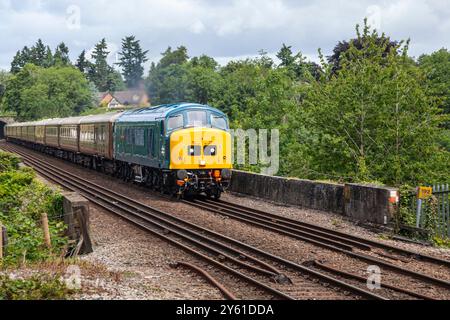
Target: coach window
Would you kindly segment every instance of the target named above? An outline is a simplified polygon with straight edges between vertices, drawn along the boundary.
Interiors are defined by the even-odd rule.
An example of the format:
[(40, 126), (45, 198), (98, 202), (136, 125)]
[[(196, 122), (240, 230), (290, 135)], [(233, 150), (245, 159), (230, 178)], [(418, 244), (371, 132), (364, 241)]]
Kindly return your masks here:
[(169, 117), (168, 121), (167, 122), (167, 131), (169, 132), (176, 129), (183, 127), (183, 116), (180, 114), (177, 115)]

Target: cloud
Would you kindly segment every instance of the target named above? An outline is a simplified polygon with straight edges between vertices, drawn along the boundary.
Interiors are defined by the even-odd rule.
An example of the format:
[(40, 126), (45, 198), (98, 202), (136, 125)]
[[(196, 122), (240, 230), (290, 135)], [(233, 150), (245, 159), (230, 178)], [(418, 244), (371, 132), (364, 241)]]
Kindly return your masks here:
[[(360, 1), (292, 0), (135, 0), (122, 1), (116, 0), (26, 0), (20, 1), (0, 0), (0, 34), (4, 35), (0, 49), (0, 67), (7, 68), (15, 52), (25, 45), (31, 46), (39, 37), (53, 48), (62, 40), (68, 45), (73, 59), (84, 49), (89, 50), (104, 36), (113, 50), (117, 50), (123, 37), (132, 34), (141, 40), (142, 46), (149, 51), (149, 57), (154, 60), (169, 46), (187, 45), (190, 55), (208, 54), (226, 61), (234, 57), (254, 56), (261, 48), (274, 55), (284, 43), (292, 45), (295, 50), (300, 50), (306, 55), (315, 58), (319, 47), (327, 54), (331, 52), (336, 42), (354, 37), (354, 27), (367, 16), (372, 24), (397, 40), (411, 38), (411, 54), (416, 56), (444, 47), (450, 47), (450, 7), (446, 0), (364, 0)], [(110, 59), (114, 60), (114, 53)]]

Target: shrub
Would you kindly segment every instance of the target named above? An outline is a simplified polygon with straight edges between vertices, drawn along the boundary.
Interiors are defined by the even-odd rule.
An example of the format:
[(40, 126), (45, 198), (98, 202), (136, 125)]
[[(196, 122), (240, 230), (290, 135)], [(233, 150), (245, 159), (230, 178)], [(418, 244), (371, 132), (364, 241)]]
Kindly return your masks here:
[(18, 169), (18, 165), (20, 162), (20, 158), (14, 154), (1, 151), (0, 152), (0, 172), (11, 170)]
[[(61, 221), (62, 211), (62, 195), (35, 179), (35, 172), (29, 168), (18, 168), (19, 159), (13, 155), (0, 152), (0, 166), (4, 169), (0, 171), (0, 223), (6, 227), (9, 241), (3, 262), (7, 265), (15, 264), (26, 261), (42, 261), (55, 254), (60, 254), (62, 249), (67, 243), (67, 239), (62, 235), (67, 226)], [(52, 243), (52, 249), (48, 249), (44, 244), (44, 237), (40, 219), (42, 213), (47, 213), (49, 220), (49, 226)]]
[(57, 277), (47, 275), (33, 276), (27, 279), (13, 279), (5, 275), (0, 275), (0, 300), (60, 300), (67, 299), (68, 295), (73, 292), (67, 288), (64, 282), (63, 282)]

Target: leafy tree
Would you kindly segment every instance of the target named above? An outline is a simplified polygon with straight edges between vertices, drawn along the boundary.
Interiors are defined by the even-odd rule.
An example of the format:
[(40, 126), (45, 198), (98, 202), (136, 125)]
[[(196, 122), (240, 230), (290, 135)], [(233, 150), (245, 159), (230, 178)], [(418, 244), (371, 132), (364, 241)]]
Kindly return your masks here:
[(259, 80), (267, 75), (272, 69), (266, 61), (262, 61), (261, 57), (256, 59), (249, 59), (238, 61), (231, 61), (219, 71), (221, 79), (219, 91), (213, 104), (223, 111), (231, 115), (233, 109), (234, 110), (245, 112), (247, 105), (247, 99), (255, 97), (257, 93), (257, 84)]
[[(348, 41), (342, 41), (337, 44), (333, 50), (333, 54), (328, 57), (328, 62), (332, 67), (333, 75), (341, 69), (341, 61), (345, 54), (351, 47), (355, 48), (359, 50), (365, 50), (367, 54), (371, 54), (369, 53), (364, 46), (367, 43), (363, 37), (374, 36), (369, 34), (370, 27), (367, 23), (367, 19), (365, 19), (365, 25), (363, 35), (358, 34), (357, 38), (352, 39)], [(377, 33), (376, 45), (380, 47), (384, 47), (385, 52), (383, 53), (383, 57), (387, 57), (393, 49), (395, 53), (395, 51), (399, 44), (397, 41), (393, 41), (388, 37), (384, 33), (380, 35)]]
[(440, 106), (446, 118), (445, 124), (447, 129), (450, 129), (450, 117), (449, 119), (450, 111), (450, 51), (443, 48), (429, 55), (424, 55), (420, 56), (418, 61), (421, 68), (425, 73), (430, 82), (432, 93), (440, 99)]
[(16, 112), (20, 120), (34, 120), (46, 117), (65, 117), (78, 114), (92, 105), (93, 98), (88, 81), (80, 71), (72, 67), (56, 67), (44, 68), (36, 66), (32, 64), (27, 64), (21, 71), (13, 75), (8, 82), (8, 88), (4, 97), (4, 105), (6, 110)]
[(176, 49), (177, 50), (172, 51), (172, 48), (169, 46), (167, 50), (163, 53), (162, 52), (162, 57), (157, 65), (161, 68), (167, 67), (171, 65), (181, 65), (188, 61), (189, 57), (187, 53), (187, 49), (185, 46), (181, 46)]
[(340, 56), (338, 76), (333, 75), (335, 65), (327, 65), (322, 57), (323, 64), (327, 74), (319, 81), (312, 83), (304, 100), (303, 107), (305, 112), (303, 116), (312, 133), (310, 137), (304, 137), (307, 142), (311, 159), (309, 166), (304, 170), (304, 174), (314, 178), (341, 177), (346, 180), (371, 181), (380, 181), (384, 183), (398, 185), (405, 183), (431, 182), (446, 175), (450, 168), (449, 153), (440, 149), (436, 142), (441, 133), (435, 100), (430, 94), (426, 79), (421, 71), (408, 56), (408, 44), (402, 42), (393, 47), (390, 41), (380, 41), (380, 37), (376, 31), (371, 32), (366, 23), (362, 35), (357, 27), (358, 39), (349, 43), (349, 48)]
[(280, 66), (289, 68), (293, 66), (296, 60), (296, 57), (293, 55), (292, 46), (287, 46), (284, 44), (283, 44), (281, 49), (280, 50), (276, 55), (280, 60), (281, 61)]
[(279, 67), (285, 68), (290, 71), (293, 77), (298, 80), (303, 81), (308, 81), (309, 76), (313, 76), (315, 79), (319, 79), (322, 73), (322, 71), (319, 65), (313, 62), (307, 61), (305, 57), (300, 52), (294, 55), (291, 46), (286, 46), (285, 43), (277, 54), (277, 57), (281, 60)]
[(71, 65), (70, 59), (69, 56), (69, 50), (67, 46), (66, 46), (64, 42), (61, 42), (57, 47), (55, 51), (54, 58), (54, 65), (59, 66), (66, 66)]
[(0, 70), (0, 113), (2, 110), (2, 103), (3, 97), (6, 91), (8, 81), (11, 75), (8, 73), (4, 71)]
[(188, 92), (187, 96), (188, 100), (204, 104), (214, 103), (221, 85), (221, 78), (218, 72), (217, 73), (218, 64), (214, 59), (205, 55), (192, 58), (188, 64), (187, 90)]
[(110, 67), (107, 79), (107, 90), (112, 92), (126, 90), (126, 86), (121, 74), (119, 71), (115, 70), (111, 67)]
[(84, 49), (79, 56), (75, 65), (83, 74), (87, 73), (90, 67), (91, 67), (91, 63), (87, 60), (86, 56), (86, 52)]
[(162, 55), (162, 57), (157, 64), (152, 63), (146, 83), (147, 90), (154, 104), (169, 103), (179, 102), (187, 100), (189, 96), (188, 89), (189, 71), (187, 49), (183, 46), (182, 46), (173, 51), (170, 46)]
[(148, 60), (146, 57), (148, 51), (143, 51), (138, 40), (135, 39), (135, 36), (129, 36), (122, 39), (122, 51), (118, 54), (121, 56), (118, 64), (122, 69), (122, 73), (129, 88), (133, 88), (137, 86), (142, 80), (144, 69), (143, 64)]
[[(245, 108), (232, 105), (232, 125), (234, 128), (253, 129), (270, 129), (278, 129), (280, 133), (280, 146), (279, 144), (280, 162), (279, 175), (287, 175), (293, 172), (292, 164), (300, 165), (306, 160), (305, 157), (299, 156), (302, 152), (302, 146), (300, 137), (304, 130), (302, 122), (299, 121), (299, 110), (296, 98), (299, 93), (300, 88), (295, 82), (290, 73), (286, 68), (272, 69), (261, 68), (256, 62), (246, 61), (246, 68), (252, 65), (254, 66), (253, 73), (254, 77), (252, 82), (246, 84), (252, 87), (251, 94), (244, 94), (240, 93), (243, 104)], [(262, 165), (252, 165), (246, 164), (242, 169), (246, 169), (259, 171)]]

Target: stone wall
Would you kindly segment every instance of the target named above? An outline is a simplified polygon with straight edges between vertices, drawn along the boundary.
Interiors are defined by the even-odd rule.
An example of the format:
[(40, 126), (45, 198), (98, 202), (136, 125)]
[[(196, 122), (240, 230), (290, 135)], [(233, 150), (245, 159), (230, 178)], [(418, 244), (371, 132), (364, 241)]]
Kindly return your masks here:
[(274, 202), (341, 214), (355, 220), (382, 224), (390, 222), (393, 216), (395, 209), (391, 203), (393, 192), (396, 193), (396, 189), (366, 185), (350, 184), (339, 184), (319, 182), (308, 180), (286, 178), (257, 174), (241, 171), (234, 170), (233, 173), (230, 191), (242, 194), (253, 196)]

